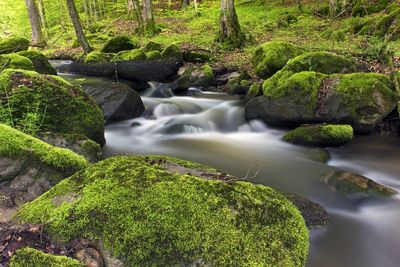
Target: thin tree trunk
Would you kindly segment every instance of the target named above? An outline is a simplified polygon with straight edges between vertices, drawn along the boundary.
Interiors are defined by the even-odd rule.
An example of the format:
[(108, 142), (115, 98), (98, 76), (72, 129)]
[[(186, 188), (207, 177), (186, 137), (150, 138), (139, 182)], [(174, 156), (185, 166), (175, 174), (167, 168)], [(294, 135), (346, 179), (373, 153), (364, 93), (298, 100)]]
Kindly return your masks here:
[(234, 5), (234, 0), (221, 0), (220, 18), (219, 37), (219, 41), (222, 43), (226, 43), (234, 47), (241, 47), (245, 41), (245, 37), (241, 29)]
[(331, 18), (332, 18), (336, 17), (337, 1), (335, 0), (329, 0), (329, 14)]
[(194, 0), (195, 13), (198, 15), (198, 0)]
[(37, 46), (44, 46), (46, 45), (46, 41), (42, 30), (42, 27), (40, 19), (40, 15), (37, 7), (34, 1), (35, 0), (25, 0), (32, 31), (32, 45)]
[(89, 53), (93, 50), (87, 41), (83, 31), (82, 27), (77, 10), (75, 4), (73, 0), (66, 0), (68, 10), (72, 23), (74, 27), (77, 38), (80, 45), (84, 51), (85, 55)]
[(150, 36), (154, 35), (158, 32), (157, 29), (154, 19), (153, 11), (153, 7), (152, 0), (142, 0), (142, 16), (143, 20), (142, 31), (145, 35), (150, 35)]
[(44, 28), (42, 28), (45, 33), (48, 27), (47, 23), (45, 10), (43, 0), (38, 0), (38, 8), (41, 20), (42, 26)]
[(182, 0), (181, 5), (181, 9), (183, 9), (190, 5), (190, 0)]

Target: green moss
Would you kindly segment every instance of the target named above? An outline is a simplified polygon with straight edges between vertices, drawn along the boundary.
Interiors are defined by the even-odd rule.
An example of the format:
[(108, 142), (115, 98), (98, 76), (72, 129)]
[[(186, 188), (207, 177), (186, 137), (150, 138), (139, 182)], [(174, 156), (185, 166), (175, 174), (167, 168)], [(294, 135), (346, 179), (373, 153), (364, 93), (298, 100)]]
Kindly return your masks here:
[[(334, 75), (330, 78), (340, 80), (335, 90), (338, 94), (341, 100), (340, 106), (345, 110), (350, 113), (353, 118), (357, 118), (362, 123), (367, 123), (372, 120), (376, 120), (376, 116), (386, 116), (387, 112), (392, 110), (393, 104), (397, 102), (393, 84), (387, 76), (381, 74), (371, 73), (353, 73), (355, 74), (338, 75)], [(368, 114), (376, 114), (373, 116), (368, 116)]]
[(188, 62), (197, 63), (203, 63), (207, 62), (211, 59), (211, 55), (209, 53), (196, 51), (185, 51), (184, 54), (184, 61)]
[(88, 166), (88, 162), (82, 157), (67, 149), (54, 147), (40, 140), (25, 134), (4, 124), (0, 124), (0, 155), (3, 157), (23, 157), (37, 160), (49, 166), (60, 170), (67, 175), (71, 175), (77, 171), (82, 169)]
[(9, 263), (8, 267), (42, 267), (46, 266), (50, 267), (83, 267), (84, 265), (78, 261), (74, 259), (63, 256), (57, 256), (45, 253), (41, 251), (32, 248), (26, 247), (27, 248), (18, 249), (12, 257)]
[(142, 60), (146, 60), (146, 55), (143, 49), (132, 49), (134, 50), (126, 51), (122, 51), (118, 53), (117, 54), (113, 59), (112, 61), (114, 62), (117, 61), (131, 61)]
[(189, 265), (200, 258), (214, 266), (305, 266), (308, 250), (308, 233), (299, 211), (286, 199), (280, 194), (268, 187), (244, 182), (229, 184), (219, 181), (200, 178), (171, 171), (179, 168), (176, 164), (182, 162), (170, 159), (166, 161), (156, 157), (114, 157), (98, 163), (68, 178), (34, 201), (23, 206), (19, 211), (17, 217), (21, 222), (45, 223), (46, 230), (63, 240), (70, 240), (78, 237), (104, 241), (105, 246), (116, 256), (132, 266), (166, 266)]
[(351, 59), (347, 58), (343, 56), (328, 52), (309, 52), (294, 58), (287, 63), (283, 69), (285, 71), (299, 72), (304, 71), (313, 71), (326, 74), (341, 73), (345, 73), (350, 72), (355, 70), (355, 66)]
[(162, 51), (161, 55), (163, 59), (172, 60), (180, 62), (183, 62), (183, 53), (179, 45), (175, 44), (172, 44), (168, 46)]
[(23, 51), (18, 53), (18, 55), (28, 58), (31, 60), (34, 66), (36, 71), (39, 73), (45, 74), (56, 75), (57, 73), (55, 69), (53, 68), (48, 60), (42, 53), (35, 51)]
[[(35, 72), (9, 69), (2, 72), (0, 76), (0, 96), (2, 100), (0, 103), (0, 107), (2, 114), (7, 116), (0, 116), (0, 123), (7, 123), (14, 126), (19, 129), (24, 130), (30, 121), (28, 119), (33, 116), (38, 117), (38, 132), (49, 132), (61, 133), (82, 134), (102, 145), (105, 143), (104, 136), (104, 121), (102, 112), (94, 101), (85, 94), (83, 90), (70, 84), (58, 76), (42, 75)], [(6, 119), (11, 117), (11, 121)]]
[(283, 140), (291, 143), (300, 145), (319, 146), (327, 147), (336, 146), (341, 146), (349, 142), (353, 139), (353, 128), (349, 125), (331, 125), (318, 125), (302, 126), (295, 129), (289, 132), (283, 136)]
[(352, 0), (353, 4), (352, 13), (353, 16), (361, 16), (370, 15), (370, 14), (379, 12), (385, 9), (392, 1), (390, 0), (371, 0), (367, 1), (363, 0)]
[(144, 46), (144, 50), (147, 52), (153, 51), (157, 51), (161, 52), (163, 49), (161, 44), (156, 42), (150, 41)]
[(6, 54), (13, 53), (26, 50), (29, 48), (30, 42), (30, 41), (24, 38), (18, 37), (9, 37), (11, 38), (1, 39), (0, 42), (0, 54)]
[(145, 53), (146, 57), (146, 60), (151, 61), (155, 60), (159, 60), (161, 59), (161, 55), (160, 51), (149, 51), (151, 52), (147, 52)]
[(256, 73), (259, 77), (263, 78), (267, 78), (271, 76), (279, 70), (282, 69), (289, 60), (303, 53), (304, 51), (296, 46), (290, 43), (282, 41), (274, 41), (272, 42), (268, 42), (256, 48), (255, 52), (252, 59), (252, 63)]
[(256, 97), (262, 95), (262, 88), (261, 84), (257, 83), (253, 83), (250, 87), (250, 88), (247, 94), (247, 97), (250, 98)]
[(29, 58), (16, 54), (6, 54), (4, 55), (0, 55), (0, 72), (5, 69), (16, 69), (31, 70), (35, 70), (35, 68), (32, 62)]
[(111, 38), (106, 42), (101, 50), (101, 52), (110, 53), (117, 53), (121, 51), (127, 50), (131, 50), (140, 47), (139, 43), (137, 40), (133, 39), (128, 36), (124, 35), (120, 36), (118, 36)]
[(97, 51), (93, 51), (88, 54), (85, 59), (85, 63), (106, 63), (110, 62), (113, 57), (115, 57), (115, 54), (113, 53), (105, 53)]
[[(308, 113), (312, 113), (317, 106), (318, 94), (322, 81), (329, 76), (324, 74), (308, 71), (304, 71), (293, 74), (293, 72), (281, 70), (271, 78), (265, 81), (263, 85), (263, 92), (266, 97), (273, 99), (279, 99), (298, 102), (299, 107), (305, 108)], [(278, 81), (273, 77), (279, 77)]]

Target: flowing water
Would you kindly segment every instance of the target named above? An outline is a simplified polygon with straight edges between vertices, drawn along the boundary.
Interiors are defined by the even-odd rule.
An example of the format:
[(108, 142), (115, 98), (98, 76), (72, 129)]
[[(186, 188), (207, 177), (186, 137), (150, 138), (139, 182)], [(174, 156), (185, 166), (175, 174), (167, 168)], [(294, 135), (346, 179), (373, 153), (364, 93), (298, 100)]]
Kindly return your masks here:
[[(152, 84), (151, 88), (141, 95), (146, 108), (143, 117), (106, 125), (106, 136), (107, 144), (104, 149), (105, 156), (111, 156), (117, 154), (159, 154), (173, 156), (206, 164), (239, 177), (250, 177), (250, 181), (270, 186), (284, 192), (289, 192), (304, 196), (324, 206), (330, 215), (330, 220), (327, 227), (309, 232), (311, 244), (308, 266), (313, 267), (400, 267), (400, 195), (385, 199), (374, 198), (355, 201), (333, 192), (320, 180), (325, 173), (337, 169), (343, 169), (361, 174), (400, 191), (400, 138), (393, 137), (369, 136), (358, 137), (343, 148), (329, 149), (332, 157), (328, 164), (315, 161), (319, 150), (290, 145), (281, 141), (284, 131), (269, 127), (259, 121), (246, 122), (244, 118), (244, 110), (240, 101), (227, 95), (206, 93), (193, 89), (189, 91), (192, 96), (174, 96), (167, 86)], [(73, 82), (74, 76), (65, 76)], [(258, 175), (253, 177), (258, 169)]]

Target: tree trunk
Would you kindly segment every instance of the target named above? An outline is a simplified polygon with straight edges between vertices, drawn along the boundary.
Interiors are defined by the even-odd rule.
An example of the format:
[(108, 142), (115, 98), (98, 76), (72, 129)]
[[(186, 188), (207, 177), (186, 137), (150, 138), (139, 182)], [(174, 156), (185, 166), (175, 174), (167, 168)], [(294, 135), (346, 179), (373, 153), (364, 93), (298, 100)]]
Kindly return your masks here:
[(143, 22), (142, 29), (142, 33), (146, 35), (152, 36), (158, 33), (158, 30), (154, 20), (152, 0), (142, 0), (142, 14)]
[(47, 26), (48, 28), (47, 23), (46, 16), (43, 0), (38, 0), (38, 8), (41, 20), (42, 28), (43, 26), (43, 31), (46, 32)]
[(74, 0), (66, 0), (68, 10), (77, 38), (80, 45), (83, 49), (85, 54), (91, 53), (92, 49), (88, 42), (87, 41), (83, 31), (82, 27), (77, 10), (75, 5)]
[(220, 20), (219, 35), (219, 41), (222, 43), (226, 43), (234, 47), (241, 47), (245, 41), (245, 37), (241, 29), (234, 5), (234, 0), (221, 0)]
[(47, 44), (46, 43), (42, 29), (42, 27), (40, 19), (40, 15), (37, 7), (34, 1), (35, 0), (25, 0), (32, 31), (32, 45), (35, 46), (44, 46)]
[(337, 1), (335, 0), (329, 0), (329, 13), (331, 18), (332, 18), (336, 17)]
[(183, 9), (190, 5), (190, 0), (182, 0), (181, 3), (181, 9)]

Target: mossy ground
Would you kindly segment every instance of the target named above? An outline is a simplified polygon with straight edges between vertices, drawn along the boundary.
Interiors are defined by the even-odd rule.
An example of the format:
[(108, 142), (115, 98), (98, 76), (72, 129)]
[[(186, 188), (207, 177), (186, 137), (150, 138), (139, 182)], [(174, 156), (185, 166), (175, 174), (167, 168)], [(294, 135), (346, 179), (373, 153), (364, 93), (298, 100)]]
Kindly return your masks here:
[[(308, 235), (302, 217), (296, 208), (280, 194), (267, 187), (244, 182), (237, 182), (231, 185), (220, 181), (204, 179), (185, 174), (171, 173), (168, 169), (169, 164), (157, 157), (116, 157), (98, 163), (68, 178), (34, 201), (22, 207), (17, 216), (21, 222), (46, 223), (46, 229), (62, 240), (70, 240), (77, 237), (83, 237), (96, 240), (103, 240), (106, 246), (114, 255), (134, 266), (150, 266), (155, 264), (165, 266), (186, 265), (200, 259), (215, 266), (304, 266), (308, 250)], [(182, 165), (182, 161), (169, 158), (168, 161)], [(191, 168), (198, 167), (195, 163), (183, 163)]]
[(32, 248), (26, 247), (27, 248), (20, 249), (16, 251), (8, 265), (10, 267), (46, 267), (44, 266), (51, 267), (83, 267), (84, 265), (78, 261), (64, 256), (57, 256), (45, 253), (38, 250)]
[(50, 167), (58, 169), (67, 175), (71, 175), (77, 171), (87, 167), (89, 164), (84, 158), (67, 149), (54, 147), (40, 140), (25, 134), (6, 125), (0, 124), (0, 155), (3, 157), (29, 158), (30, 159), (39, 161)]

